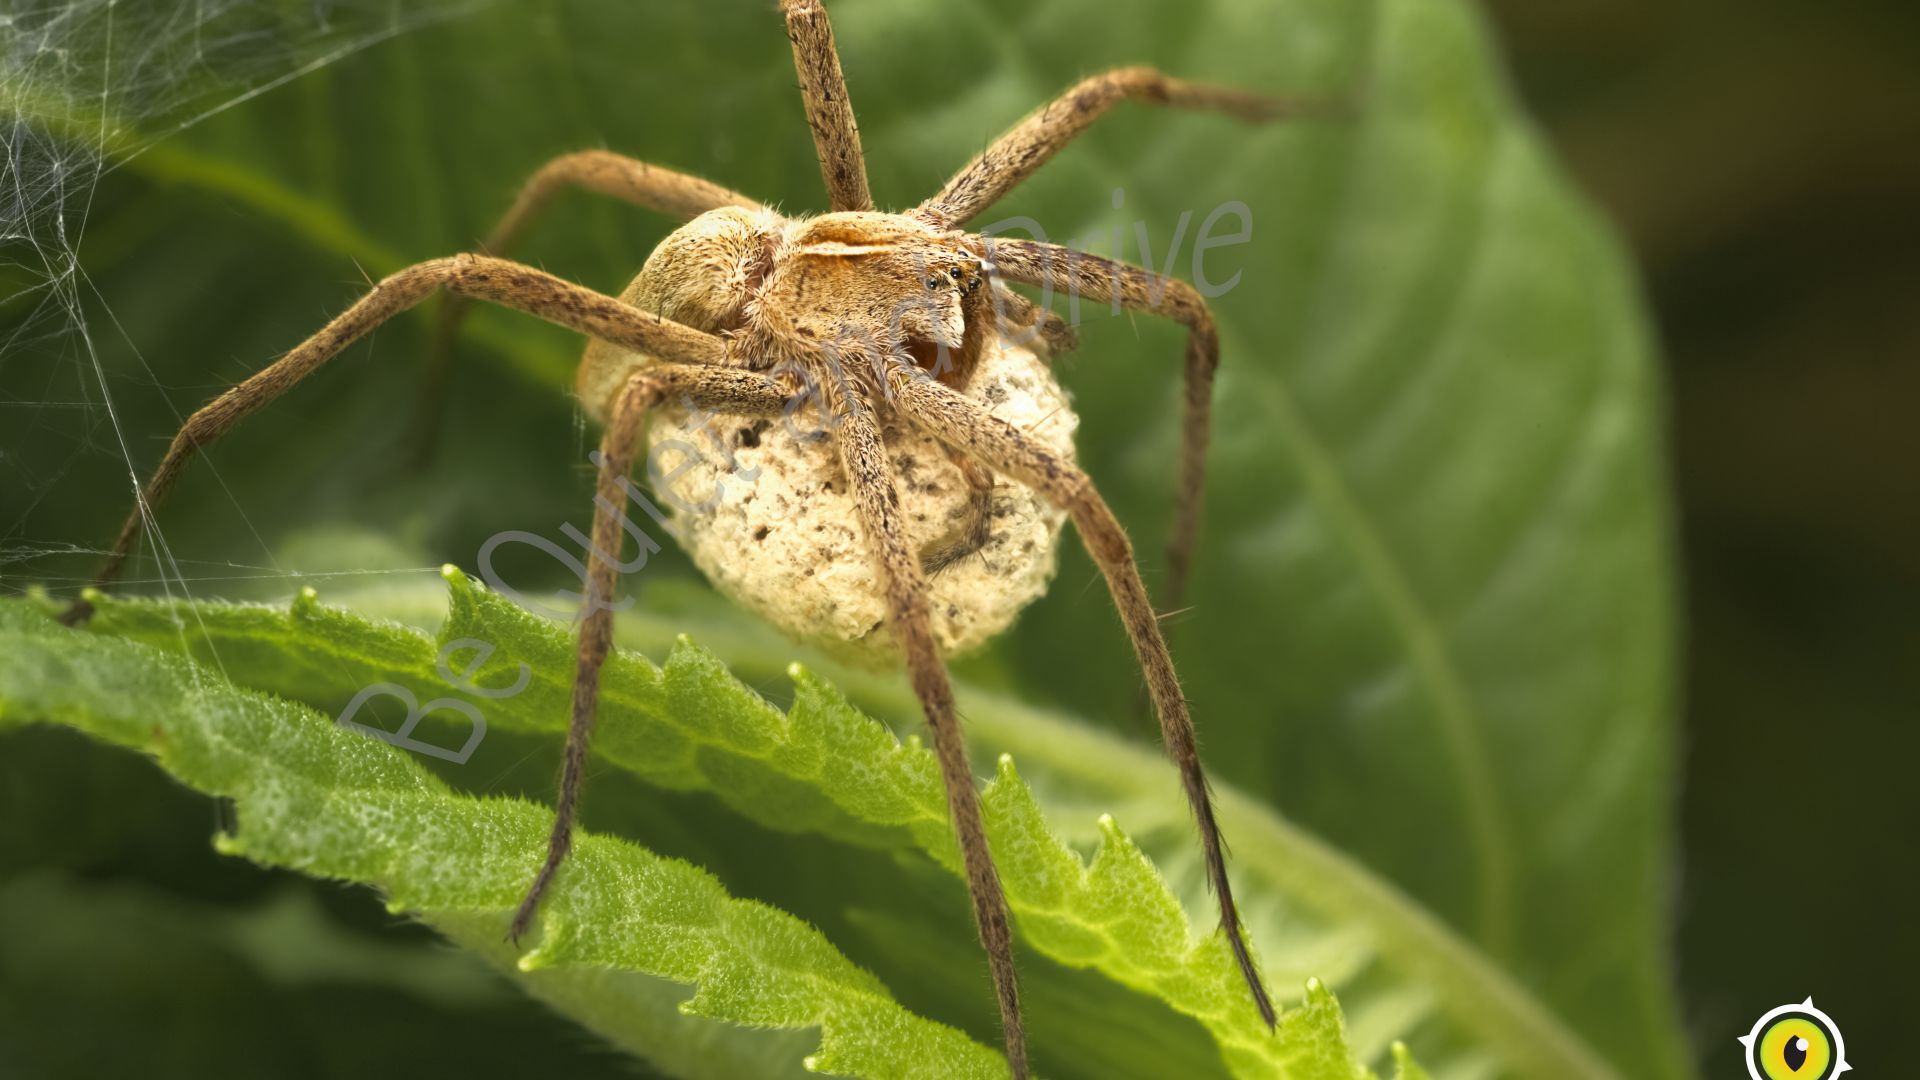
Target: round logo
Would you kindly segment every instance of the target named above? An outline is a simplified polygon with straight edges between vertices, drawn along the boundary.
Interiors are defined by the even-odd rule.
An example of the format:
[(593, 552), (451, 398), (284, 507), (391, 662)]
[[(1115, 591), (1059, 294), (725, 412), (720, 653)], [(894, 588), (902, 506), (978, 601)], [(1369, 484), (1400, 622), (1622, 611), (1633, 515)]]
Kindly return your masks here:
[(1780, 1006), (1765, 1013), (1739, 1041), (1746, 1049), (1747, 1068), (1752, 1080), (1830, 1080), (1853, 1067), (1845, 1060), (1844, 1041), (1837, 1027), (1825, 1013), (1816, 1008), (1810, 997), (1800, 1004)]

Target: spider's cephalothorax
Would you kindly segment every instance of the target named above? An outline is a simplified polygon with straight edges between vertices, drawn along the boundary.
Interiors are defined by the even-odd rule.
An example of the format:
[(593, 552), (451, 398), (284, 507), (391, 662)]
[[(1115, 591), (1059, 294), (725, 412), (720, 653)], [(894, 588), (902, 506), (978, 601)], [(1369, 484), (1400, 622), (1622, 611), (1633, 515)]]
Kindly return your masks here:
[(983, 288), (982, 242), (961, 236), (940, 236), (921, 223), (905, 216), (867, 212), (842, 212), (792, 223), (778, 246), (769, 276), (750, 314), (749, 339), (761, 351), (804, 355), (820, 344), (826, 356), (851, 360), (883, 354), (904, 355), (951, 387), (966, 385), (985, 339), (992, 331), (990, 293)]
[[(906, 215), (876, 213), (831, 28), (818, 0), (781, 2), (832, 213), (790, 219), (714, 183), (598, 150), (559, 157), (535, 174), (480, 254), (436, 259), (397, 272), (292, 351), (195, 412), (181, 428), (129, 514), (97, 580), (104, 585), (117, 574), (190, 458), (384, 321), (442, 290), (448, 293), (427, 386), (443, 386), (447, 348), (467, 299), (503, 304), (580, 332), (591, 340), (576, 385), (583, 407), (604, 426), (588, 565), (590, 598), (614, 595), (630, 530), (621, 513), (648, 414), (696, 441), (730, 433), (735, 454), (758, 454), (770, 481), (705, 516), (682, 514), (682, 536), (709, 577), (796, 633), (901, 658), (932, 733), (980, 938), (990, 961), (1011, 1074), (1028, 1074), (1008, 909), (990, 850), (943, 655), (992, 634), (1046, 585), (1062, 518), (1069, 518), (1110, 588), (1194, 816), (1224, 935), (1263, 1020), (1276, 1020), (1240, 921), (1187, 704), (1125, 532), (1071, 453), (1072, 417), (1046, 363), (1050, 347), (1070, 344), (1072, 331), (1004, 283), (1039, 286), (1175, 320), (1188, 328), (1179, 495), (1166, 556), (1162, 602), (1179, 605), (1197, 532), (1218, 340), (1209, 310), (1195, 289), (1131, 265), (1032, 240), (984, 240), (964, 227), (1122, 99), (1271, 120), (1284, 106), (1268, 97), (1181, 81), (1140, 66), (1092, 76), (1019, 123)], [(585, 187), (683, 219), (618, 300), (500, 257), (557, 191)], [(611, 604), (598, 603), (581, 620), (566, 750), (549, 848), (507, 930), (516, 941), (529, 929), (570, 848), (598, 700), (599, 672), (612, 646)], [(753, 560), (777, 527), (827, 538), (770, 568)], [(798, 402), (818, 421), (811, 433), (791, 428)], [(723, 418), (697, 432), (686, 427), (689, 409)], [(83, 597), (62, 618), (79, 623), (92, 611)]]
[[(942, 234), (913, 217), (867, 211), (788, 219), (767, 210), (728, 206), (709, 211), (678, 229), (658, 246), (621, 300), (707, 332), (728, 334), (740, 365), (760, 371), (789, 364), (828, 371), (837, 362), (853, 377), (873, 371), (876, 356), (903, 356), (950, 387), (964, 388), (995, 325), (984, 240), (957, 233)], [(581, 399), (592, 412), (603, 414), (616, 387), (633, 366), (600, 341), (590, 345), (580, 376)]]

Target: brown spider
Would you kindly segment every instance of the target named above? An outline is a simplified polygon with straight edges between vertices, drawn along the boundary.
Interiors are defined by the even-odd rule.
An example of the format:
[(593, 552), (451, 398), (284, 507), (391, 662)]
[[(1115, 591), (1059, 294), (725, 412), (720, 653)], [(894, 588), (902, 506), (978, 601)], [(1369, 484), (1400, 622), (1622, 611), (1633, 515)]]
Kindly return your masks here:
[[(143, 517), (163, 499), (193, 455), (384, 321), (445, 289), (441, 345), (450, 337), (465, 297), (486, 300), (574, 329), (592, 339), (579, 369), (577, 393), (586, 411), (604, 424), (574, 696), (555, 819), (546, 857), (512, 922), (511, 937), (523, 935), (570, 847), (603, 664), (612, 642), (611, 598), (628, 527), (620, 511), (646, 414), (660, 405), (684, 404), (736, 418), (781, 417), (802, 384), (815, 392), (885, 593), (886, 622), (930, 727), (963, 857), (973, 910), (995, 982), (1009, 1067), (1016, 1078), (1028, 1073), (1007, 909), (988, 844), (946, 669), (930, 620), (927, 573), (981, 548), (996, 474), (1028, 487), (1068, 514), (1111, 589), (1196, 820), (1222, 924), (1257, 1007), (1270, 1027), (1276, 1017), (1239, 923), (1192, 725), (1165, 641), (1122, 528), (1087, 476), (1070, 459), (963, 395), (985, 351), (1013, 326), (1070, 348), (1072, 334), (1060, 320), (999, 283), (1065, 284), (1080, 295), (1176, 320), (1187, 327), (1183, 464), (1168, 557), (1168, 601), (1177, 606), (1195, 544), (1218, 341), (1209, 309), (1194, 288), (1135, 267), (1038, 241), (982, 238), (963, 227), (1123, 99), (1271, 120), (1283, 112), (1276, 99), (1176, 80), (1146, 67), (1120, 69), (1086, 79), (1000, 137), (932, 197), (903, 215), (876, 212), (829, 22), (818, 0), (782, 0), (785, 18), (832, 213), (793, 220), (710, 182), (605, 152), (564, 155), (535, 173), (485, 247), (504, 252), (556, 191), (580, 186), (691, 220), (662, 243), (620, 300), (493, 255), (466, 254), (425, 262), (395, 273), (301, 345), (195, 412), (178, 432), (129, 516), (97, 580), (112, 580), (139, 540)], [(921, 555), (910, 546), (882, 424), (889, 419), (943, 442), (966, 482), (971, 521), (951, 544)], [(71, 625), (92, 611), (83, 598), (62, 616)]]

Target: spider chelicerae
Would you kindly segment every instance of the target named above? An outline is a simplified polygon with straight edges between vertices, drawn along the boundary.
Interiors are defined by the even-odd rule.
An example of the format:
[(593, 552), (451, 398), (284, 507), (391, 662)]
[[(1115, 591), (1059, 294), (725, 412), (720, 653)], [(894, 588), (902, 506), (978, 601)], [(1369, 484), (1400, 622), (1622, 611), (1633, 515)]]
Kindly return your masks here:
[[(980, 550), (989, 541), (996, 481), (1021, 486), (1067, 514), (1102, 572), (1138, 658), (1165, 742), (1195, 816), (1221, 923), (1259, 1012), (1271, 1027), (1275, 1015), (1239, 922), (1187, 703), (1125, 532), (1090, 480), (1065, 453), (966, 395), (983, 363), (1018, 338), (1072, 348), (1072, 329), (1005, 283), (1067, 288), (1079, 296), (1175, 320), (1187, 328), (1182, 459), (1163, 601), (1178, 607), (1196, 541), (1218, 340), (1211, 313), (1195, 288), (1135, 266), (1035, 240), (981, 237), (964, 227), (1122, 100), (1221, 112), (1254, 121), (1278, 118), (1284, 105), (1266, 96), (1185, 82), (1139, 66), (1088, 77), (1005, 133), (927, 200), (902, 214), (876, 212), (830, 24), (818, 0), (783, 0), (784, 17), (832, 212), (795, 219), (705, 180), (599, 150), (562, 156), (536, 172), (480, 253), (437, 259), (395, 273), (302, 344), (189, 416), (146, 485), (96, 579), (109, 583), (135, 548), (144, 523), (196, 452), (287, 391), (362, 335), (441, 290), (447, 293), (436, 356), (443, 357), (465, 301), (479, 299), (523, 311), (588, 336), (576, 389), (584, 409), (604, 425), (572, 710), (550, 845), (509, 930), (516, 941), (528, 928), (569, 849), (595, 715), (600, 669), (612, 645), (612, 597), (629, 524), (619, 510), (649, 412), (685, 406), (745, 420), (786, 417), (804, 396), (835, 451), (826, 462), (852, 506), (882, 597), (885, 629), (926, 715), (945, 785), (980, 939), (989, 958), (1012, 1075), (1028, 1073), (1008, 913), (992, 858), (929, 600), (929, 576)], [(501, 257), (556, 192), (581, 187), (681, 217), (686, 223), (663, 242), (619, 300)], [(942, 542), (917, 549), (909, 537), (887, 427), (914, 429), (941, 445), (965, 486), (963, 524)], [(92, 611), (82, 598), (62, 618), (78, 624)]]

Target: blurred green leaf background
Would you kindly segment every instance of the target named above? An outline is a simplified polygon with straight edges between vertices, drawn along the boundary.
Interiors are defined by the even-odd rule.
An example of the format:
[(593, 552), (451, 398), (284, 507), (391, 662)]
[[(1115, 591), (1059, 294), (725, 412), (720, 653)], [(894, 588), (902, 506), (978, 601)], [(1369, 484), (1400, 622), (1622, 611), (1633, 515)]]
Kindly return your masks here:
[(1920, 213), (1920, 12), (1903, 3), (1632, 3), (1553, 8), (1502, 0), (1491, 5), (1524, 91), (1573, 171), (1624, 231), (1643, 269), (1668, 364), (1686, 627), (1675, 944), (1690, 1026), (1710, 1076), (1739, 1075), (1739, 1036), (1764, 1009), (1810, 995), (1840, 1023), (1856, 1066), (1889, 1068), (1908, 1024), (1899, 974), (1920, 963), (1920, 938), (1903, 928), (1904, 913), (1920, 909), (1920, 878), (1910, 838), (1920, 831), (1920, 803), (1908, 778), (1920, 705), (1920, 564), (1920, 430), (1911, 419), (1920, 383)]
[[(1908, 851), (1920, 814), (1902, 780), (1915, 694), (1913, 377), (1920, 24), (1899, 4), (1472, 5), (1425, 0), (944, 7), (846, 0), (832, 9), (880, 203), (914, 202), (1007, 124), (1084, 73), (1126, 62), (1283, 93), (1367, 88), (1357, 121), (1248, 132), (1223, 120), (1122, 109), (986, 218), (1030, 214), (1061, 240), (1144, 224), (1157, 243), (1228, 199), (1251, 206), (1255, 243), (1210, 257), (1244, 279), (1218, 302), (1225, 350), (1209, 506), (1192, 610), (1170, 620), (1210, 766), (1410, 894), (1511, 974), (1628, 1076), (1738, 1075), (1736, 1037), (1765, 1009), (1812, 994), (1841, 1024), (1857, 1063), (1894, 1044), (1893, 976), (1920, 961), (1896, 917), (1919, 906)], [(34, 177), (33, 193), (85, 192), (79, 275), (10, 251), (0, 329), (0, 565), (7, 590), (76, 584), (123, 509), (129, 462), (149, 466), (184, 413), (300, 339), (380, 273), (474, 244), (531, 169), (557, 152), (602, 145), (709, 177), (794, 211), (819, 207), (819, 182), (777, 14), (762, 3), (403, 5), (219, 5), (188, 47), (175, 25), (124, 14), (111, 172)], [(134, 758), (38, 729), (0, 740), (0, 1072), (7, 1030), (68, 1038), (114, 1023), (149, 1074), (515, 1073), (560, 1060), (579, 1075), (631, 1073), (631, 1064), (478, 975), (367, 896), (220, 859), (206, 844), (219, 812)], [(141, 589), (283, 599), (301, 582), (339, 591), (422, 578), (504, 528), (552, 532), (587, 506), (586, 431), (564, 392), (577, 341), (509, 314), (474, 318), (433, 466), (405, 469), (406, 423), (430, 319), (398, 320), (208, 455), (161, 518), (174, 566), (137, 562)], [(720, 819), (716, 804), (628, 792), (648, 845), (713, 866), (735, 889), (868, 934), (840, 944), (922, 1012), (989, 1034), (988, 1002), (915, 987), (884, 924), (887, 895), (942, 895), (953, 963), (970, 963), (962, 905), (879, 859), (846, 863), (878, 896), (787, 880), (830, 852)], [(1174, 466), (1179, 332), (1094, 308), (1064, 373), (1083, 418), (1082, 454), (1156, 571)], [(1090, 564), (1070, 550), (1052, 592), (965, 677), (1145, 740), (1127, 653)], [(561, 204), (522, 255), (584, 284), (616, 292), (669, 223), (582, 195)], [(256, 84), (326, 57), (333, 44), (362, 46), (258, 96), (161, 103), (167, 82), (237, 68)], [(55, 85), (97, 58), (50, 55), (22, 35), (6, 54), (8, 90)], [(552, 757), (532, 746), (471, 785), (544, 797)], [(337, 940), (393, 954), (352, 976), (271, 958)], [(675, 558), (649, 567), (643, 598), (693, 574)], [(271, 936), (235, 930), (284, 910), (293, 928)]]

